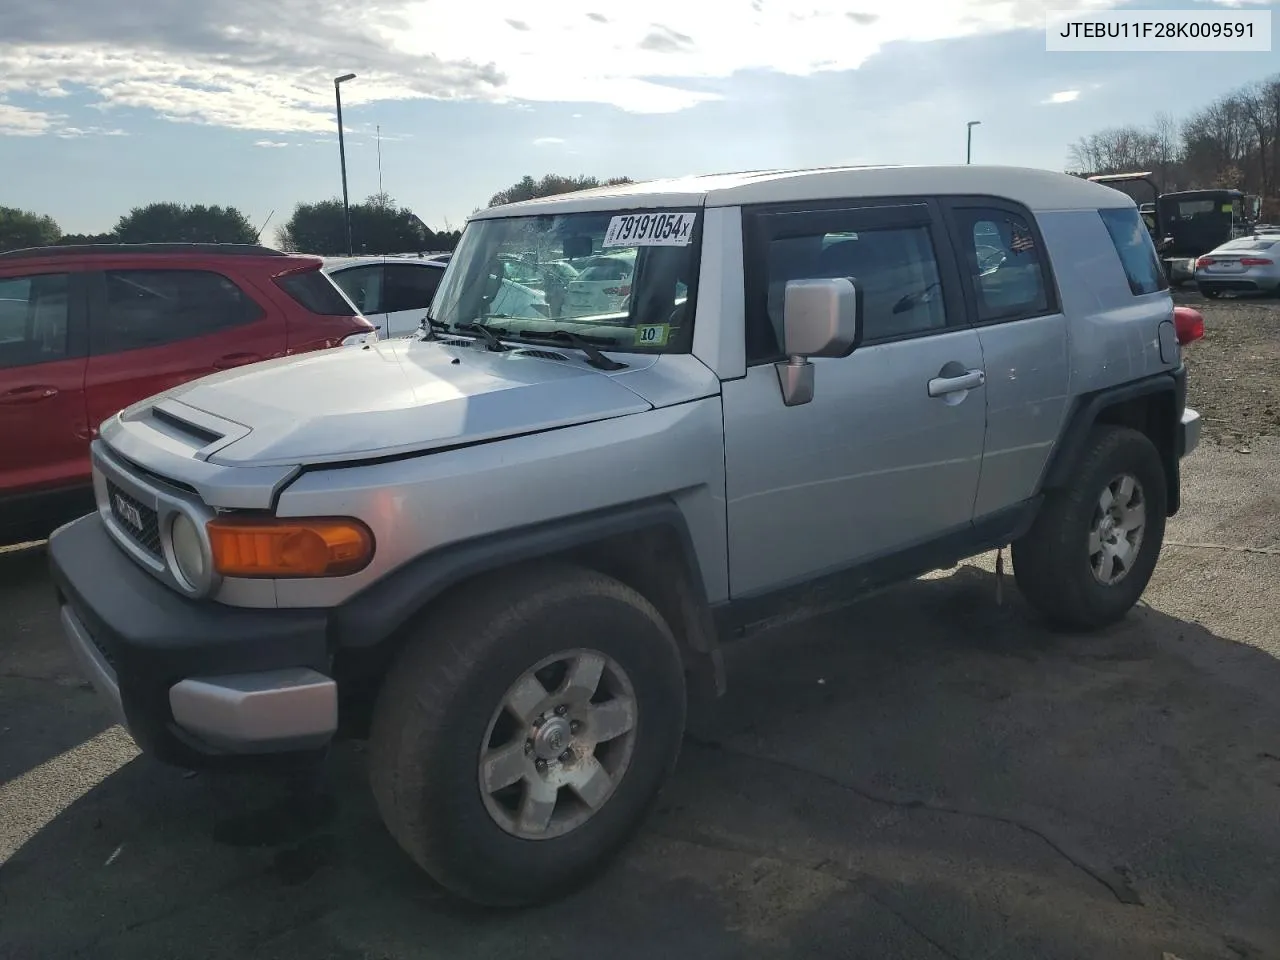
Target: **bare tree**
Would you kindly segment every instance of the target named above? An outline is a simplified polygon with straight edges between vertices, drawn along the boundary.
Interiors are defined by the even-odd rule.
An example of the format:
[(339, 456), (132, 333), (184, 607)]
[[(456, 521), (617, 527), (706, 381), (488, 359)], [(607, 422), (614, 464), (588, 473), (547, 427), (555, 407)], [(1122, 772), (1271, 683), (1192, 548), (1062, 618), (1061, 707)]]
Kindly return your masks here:
[(1280, 216), (1280, 74), (1237, 89), (1194, 112), (1181, 123), (1168, 113), (1156, 114), (1148, 126), (1132, 124), (1109, 128), (1081, 138), (1069, 148), (1069, 171), (1083, 175), (1149, 170), (1154, 173), (1163, 192), (1187, 188), (1230, 187), (1262, 195), (1267, 216)]

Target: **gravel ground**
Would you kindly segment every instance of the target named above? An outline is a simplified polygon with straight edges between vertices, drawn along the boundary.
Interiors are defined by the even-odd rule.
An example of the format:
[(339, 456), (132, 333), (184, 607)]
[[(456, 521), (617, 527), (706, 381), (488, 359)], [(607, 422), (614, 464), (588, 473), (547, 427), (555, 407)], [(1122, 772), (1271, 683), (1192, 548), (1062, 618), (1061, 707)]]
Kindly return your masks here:
[(1206, 337), (1184, 351), (1189, 377), (1189, 404), (1205, 417), (1203, 434), (1206, 442), (1245, 450), (1261, 436), (1280, 436), (1280, 300), (1249, 297), (1206, 300), (1191, 288), (1177, 292), (1177, 302), (1198, 308), (1205, 317)]

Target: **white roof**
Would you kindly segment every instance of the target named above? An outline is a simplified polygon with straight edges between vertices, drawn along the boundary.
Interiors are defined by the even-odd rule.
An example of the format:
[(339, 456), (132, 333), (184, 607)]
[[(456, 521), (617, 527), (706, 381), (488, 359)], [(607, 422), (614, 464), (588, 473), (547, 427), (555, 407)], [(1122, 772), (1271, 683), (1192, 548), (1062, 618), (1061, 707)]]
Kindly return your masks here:
[(1000, 197), (1018, 202), (1035, 211), (1134, 207), (1134, 201), (1120, 190), (1055, 171), (1018, 167), (979, 165), (951, 165), (943, 166), (877, 166), (758, 171), (686, 177), (604, 187), (506, 205), (476, 212), (471, 219), (623, 209), (648, 209), (685, 206), (723, 206), (829, 200), (858, 197), (975, 194)]
[(390, 262), (407, 263), (441, 269), (446, 265), (438, 260), (431, 259), (432, 255), (420, 257), (416, 254), (406, 255), (373, 255), (346, 257), (322, 257), (323, 269), (327, 272), (358, 265), (376, 264)]

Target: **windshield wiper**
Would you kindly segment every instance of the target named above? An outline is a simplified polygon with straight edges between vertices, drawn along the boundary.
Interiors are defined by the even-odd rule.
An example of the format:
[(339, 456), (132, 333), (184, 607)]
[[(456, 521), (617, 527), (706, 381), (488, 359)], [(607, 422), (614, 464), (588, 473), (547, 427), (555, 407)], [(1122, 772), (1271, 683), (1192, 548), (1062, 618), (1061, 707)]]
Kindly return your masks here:
[(427, 341), (431, 340), (438, 339), (437, 334), (441, 332), (445, 332), (449, 330), (449, 325), (434, 318), (428, 312), (423, 318), (418, 327), (424, 335), (422, 339)]
[(518, 339), (531, 342), (562, 342), (585, 353), (591, 366), (604, 370), (618, 370), (626, 368), (627, 364), (612, 360), (603, 354), (595, 345), (616, 346), (618, 342), (612, 338), (584, 336), (563, 330), (554, 331), (521, 331), (518, 335)]
[(507, 329), (499, 327), (492, 327), (476, 321), (453, 325), (452, 330), (458, 332), (479, 334), (486, 342), (487, 348), (492, 351), (501, 351), (509, 348), (500, 341), (500, 336), (506, 336), (510, 333)]

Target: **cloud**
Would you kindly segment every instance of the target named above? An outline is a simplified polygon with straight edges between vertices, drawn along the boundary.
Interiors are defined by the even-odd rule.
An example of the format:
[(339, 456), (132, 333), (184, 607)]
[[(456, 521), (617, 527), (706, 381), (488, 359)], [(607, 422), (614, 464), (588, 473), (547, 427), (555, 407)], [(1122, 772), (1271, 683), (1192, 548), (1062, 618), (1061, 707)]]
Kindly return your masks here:
[(1081, 91), (1073, 89), (1053, 93), (1046, 99), (1040, 102), (1043, 104), (1060, 104), (1072, 102), (1078, 99)]
[(61, 118), (48, 113), (24, 109), (0, 101), (0, 136), (40, 136), (50, 132)]
[(59, 138), (68, 139), (91, 136), (128, 136), (127, 131), (117, 128), (106, 128), (98, 126), (81, 127), (73, 126), (57, 126), (53, 131)]
[[(350, 71), (359, 76), (343, 86), (343, 101), (354, 123), (363, 104), (430, 98), (508, 103), (561, 102), (606, 104), (632, 113), (670, 113), (720, 98), (708, 82), (753, 69), (793, 76), (855, 69), (890, 43), (934, 41), (1017, 29), (1044, 30), (1043, 0), (809, 0), (798, 20), (779, 2), (724, 0), (714, 4), (691, 4), (686, 0), (653, 0), (600, 13), (598, 0), (567, 0), (542, 6), (508, 0), (471, 5), (421, 0), (370, 0), (354, 6), (342, 0), (200, 0), (136, 0), (123, 7), (94, 0), (9, 4), (0, 54), (0, 97), (17, 93), (33, 101), (26, 110), (6, 106), (0, 132), (39, 134), (64, 124), (39, 99), (74, 94), (107, 111), (138, 110), (176, 122), (207, 124), (269, 134), (318, 134), (333, 131), (333, 75)], [(1075, 12), (1116, 8), (1124, 0), (1055, 0), (1055, 8)]]
[(256, 147), (265, 148), (285, 148), (289, 146), (287, 142), (264, 139), (255, 141), (253, 145)]
[(563, 138), (547, 136), (549, 137), (539, 137), (532, 141), (533, 145), (538, 146), (546, 146), (563, 144), (566, 142)]
[(639, 44), (640, 49), (663, 53), (678, 53), (687, 51), (693, 48), (694, 42), (692, 38), (687, 35), (656, 23)]

